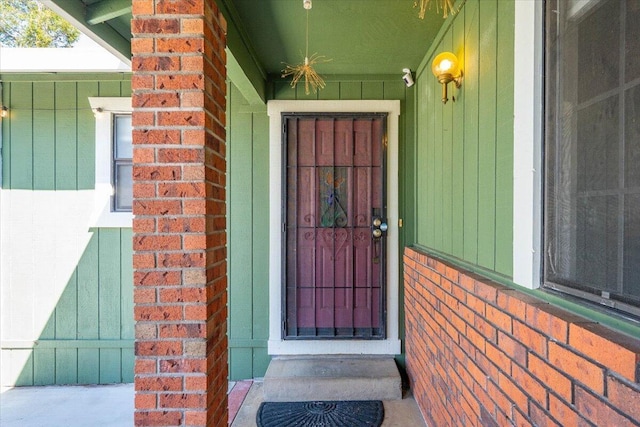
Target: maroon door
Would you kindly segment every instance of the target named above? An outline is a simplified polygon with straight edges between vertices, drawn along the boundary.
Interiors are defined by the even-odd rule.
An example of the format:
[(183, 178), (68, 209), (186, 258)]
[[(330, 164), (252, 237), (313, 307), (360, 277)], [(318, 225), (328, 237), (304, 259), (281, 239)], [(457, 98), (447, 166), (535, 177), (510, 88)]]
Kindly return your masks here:
[(286, 221), (283, 238), (285, 271), (284, 278), (284, 309), (283, 330), (285, 338), (384, 338), (385, 216), (385, 148), (383, 144), (386, 116), (381, 114), (357, 115), (284, 115), (285, 211)]

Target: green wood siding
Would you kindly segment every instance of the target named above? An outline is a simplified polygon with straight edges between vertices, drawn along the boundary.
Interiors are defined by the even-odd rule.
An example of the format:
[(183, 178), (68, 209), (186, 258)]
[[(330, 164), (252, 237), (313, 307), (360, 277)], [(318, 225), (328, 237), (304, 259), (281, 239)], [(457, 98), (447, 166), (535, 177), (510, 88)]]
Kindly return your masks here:
[[(513, 176), (513, 122), (512, 118), (513, 104), (513, 43), (514, 3), (495, 0), (468, 0), (462, 9), (441, 32), (418, 72), (417, 84), (418, 90), (417, 163), (423, 167), (417, 167), (417, 244), (510, 278), (512, 274)], [(431, 62), (434, 56), (443, 51), (451, 51), (461, 60), (464, 74), (461, 90), (449, 83), (449, 103), (441, 103), (441, 86), (431, 73)]]
[[(227, 206), (229, 274), (229, 348), (230, 380), (236, 380), (263, 376), (270, 360), (267, 351), (268, 329), (268, 316), (269, 192), (269, 145), (268, 118), (265, 106), (251, 106), (234, 86), (230, 85), (228, 95), (227, 133), (228, 139), (228, 202)], [(414, 147), (414, 89), (407, 89), (399, 76), (326, 76), (326, 87), (317, 93), (305, 94), (303, 84), (292, 90), (288, 81), (276, 77), (270, 82), (269, 99), (310, 99), (343, 100), (380, 99), (401, 101), (399, 162), (400, 166), (400, 214), (405, 225), (401, 230), (400, 247), (414, 242), (413, 234), (415, 229), (413, 214), (415, 164)]]
[(88, 102), (89, 96), (131, 96), (130, 75), (118, 73), (107, 75), (43, 75), (33, 76), (3, 75), (3, 104), (10, 107), (9, 117), (2, 119), (2, 208), (1, 227), (2, 259), (1, 360), (3, 385), (30, 385), (133, 382), (133, 309), (131, 229), (92, 229), (89, 224), (95, 176), (95, 135), (94, 118)]
[(229, 379), (246, 379), (264, 375), (268, 362), (266, 343), (268, 336), (268, 148), (268, 123), (265, 105), (251, 108), (234, 85), (229, 85), (227, 99), (228, 104), (227, 131), (228, 148), (227, 153), (227, 225), (229, 240), (228, 247), (229, 361)]

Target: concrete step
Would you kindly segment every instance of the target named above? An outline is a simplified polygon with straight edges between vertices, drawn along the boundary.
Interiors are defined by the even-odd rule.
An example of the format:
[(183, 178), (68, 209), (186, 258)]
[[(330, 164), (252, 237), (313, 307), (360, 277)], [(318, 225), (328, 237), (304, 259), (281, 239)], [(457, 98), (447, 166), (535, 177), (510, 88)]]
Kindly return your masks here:
[(282, 356), (273, 358), (264, 377), (264, 395), (265, 401), (303, 401), (326, 400), (402, 400), (401, 378), (394, 359), (389, 357), (317, 356)]

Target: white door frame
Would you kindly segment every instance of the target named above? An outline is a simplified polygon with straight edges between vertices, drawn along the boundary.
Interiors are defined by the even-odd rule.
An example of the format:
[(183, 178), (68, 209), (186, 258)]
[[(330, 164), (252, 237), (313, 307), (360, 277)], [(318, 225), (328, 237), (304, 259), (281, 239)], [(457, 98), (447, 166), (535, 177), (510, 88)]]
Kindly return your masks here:
[[(270, 195), (269, 290), (269, 330), (268, 353), (274, 355), (323, 354), (350, 354), (393, 355), (400, 354), (401, 350), (398, 332), (399, 322), (399, 257), (398, 222), (399, 218), (398, 205), (398, 157), (400, 100), (332, 101), (295, 101), (276, 100), (267, 102), (270, 127), (270, 167), (269, 171)], [(387, 113), (387, 135), (388, 139), (387, 156), (387, 217), (389, 226), (387, 239), (386, 326), (386, 340), (283, 340), (282, 335), (282, 241), (281, 237), (282, 221), (282, 118), (283, 112), (291, 113)]]

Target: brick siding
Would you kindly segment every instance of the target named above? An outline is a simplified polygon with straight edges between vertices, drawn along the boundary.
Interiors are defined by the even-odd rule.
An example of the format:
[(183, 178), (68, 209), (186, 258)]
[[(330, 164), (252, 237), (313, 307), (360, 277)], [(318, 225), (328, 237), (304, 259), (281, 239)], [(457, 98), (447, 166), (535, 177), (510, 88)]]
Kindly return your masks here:
[(503, 286), (407, 247), (404, 258), (406, 329), (406, 363), (413, 393), (429, 426), (613, 426), (618, 427), (640, 425), (640, 342), (514, 289)]
[(132, 81), (134, 164), (133, 246), (135, 318), (136, 322), (135, 367), (135, 424), (141, 426), (218, 426), (227, 425), (226, 247), (225, 214), (225, 133), (226, 25), (213, 0), (133, 0)]

